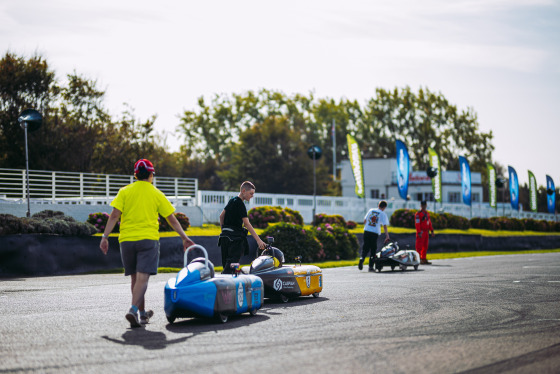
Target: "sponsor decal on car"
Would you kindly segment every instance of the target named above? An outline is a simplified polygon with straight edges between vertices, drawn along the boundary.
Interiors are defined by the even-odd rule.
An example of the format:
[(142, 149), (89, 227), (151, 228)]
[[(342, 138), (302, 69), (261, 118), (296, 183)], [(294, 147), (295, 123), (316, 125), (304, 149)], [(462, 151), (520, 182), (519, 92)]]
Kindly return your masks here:
[(244, 297), (244, 292), (243, 285), (240, 283), (238, 287), (237, 299), (239, 307), (240, 307), (243, 305)]
[(273, 284), (273, 286), (274, 290), (279, 291), (282, 289), (282, 283), (281, 279), (276, 279)]
[(277, 291), (279, 291), (285, 288), (289, 288), (287, 289), (293, 288), (296, 284), (296, 282), (294, 281), (283, 281), (279, 278), (278, 278), (274, 280), (273, 285), (273, 289)]
[(308, 274), (308, 276), (306, 276), (306, 282), (307, 288), (310, 288), (311, 282), (311, 278)]

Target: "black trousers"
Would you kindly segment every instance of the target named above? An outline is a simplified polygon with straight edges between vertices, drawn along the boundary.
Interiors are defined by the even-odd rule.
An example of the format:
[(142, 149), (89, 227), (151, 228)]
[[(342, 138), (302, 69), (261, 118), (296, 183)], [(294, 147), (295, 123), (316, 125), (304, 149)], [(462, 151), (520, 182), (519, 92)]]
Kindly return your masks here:
[(232, 274), (233, 272), (231, 268), (231, 263), (239, 263), (244, 249), (244, 240), (238, 240), (232, 241), (225, 239), (221, 243), (221, 247), (222, 263), (223, 269), (222, 274)]
[(377, 244), (379, 234), (367, 231), (364, 231), (363, 242), (361, 257), (362, 260), (368, 256), (368, 253), (371, 253), (370, 258), (369, 267), (373, 267), (373, 261), (372, 261), (376, 254), (377, 250)]

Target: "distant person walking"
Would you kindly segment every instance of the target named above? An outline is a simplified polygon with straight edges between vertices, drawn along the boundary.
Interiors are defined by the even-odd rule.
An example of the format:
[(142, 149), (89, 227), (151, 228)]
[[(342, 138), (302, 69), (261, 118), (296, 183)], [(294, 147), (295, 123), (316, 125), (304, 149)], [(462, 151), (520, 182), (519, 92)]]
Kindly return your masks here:
[(431, 265), (431, 263), (427, 259), (427, 252), (429, 241), (429, 232), (431, 232), (432, 237), (435, 236), (434, 231), (430, 217), (429, 213), (427, 210), (427, 201), (421, 201), (421, 210), (415, 214), (416, 240), (416, 250), (420, 256), (420, 264)]
[(221, 248), (223, 273), (228, 274), (232, 273), (231, 264), (239, 262), (243, 253), (248, 253), (248, 247), (247, 234), (250, 233), (257, 243), (259, 249), (264, 249), (265, 244), (256, 233), (248, 218), (246, 207), (244, 201), (249, 201), (254, 196), (255, 190), (255, 186), (250, 181), (244, 181), (241, 186), (239, 195), (229, 200), (226, 206), (220, 214), (220, 223), (222, 230), (218, 240), (218, 244)]
[(149, 322), (149, 318), (153, 317), (153, 311), (145, 309), (145, 295), (150, 275), (157, 274), (159, 259), (159, 233), (158, 214), (166, 218), (170, 225), (180, 236), (183, 242), (183, 250), (194, 244), (185, 233), (177, 219), (173, 214), (175, 209), (163, 193), (152, 184), (155, 172), (154, 166), (149, 160), (141, 159), (134, 164), (134, 174), (137, 181), (120, 189), (116, 197), (110, 204), (113, 208), (104, 231), (100, 245), (101, 250), (106, 256), (109, 245), (107, 239), (120, 217), (121, 221), (119, 238), (121, 257), (125, 272), (125, 276), (131, 275), (131, 284), (132, 300), (130, 309), (125, 316), (132, 327), (138, 327)]
[(359, 270), (363, 270), (363, 262), (370, 252), (369, 265), (369, 271), (374, 272), (373, 267), (377, 249), (377, 243), (378, 237), (381, 233), (381, 227), (383, 227), (386, 238), (385, 241), (390, 240), (387, 227), (389, 223), (387, 215), (384, 211), (387, 206), (387, 202), (385, 200), (381, 200), (378, 205), (378, 209), (370, 209), (364, 219), (364, 230), (362, 251), (358, 266)]

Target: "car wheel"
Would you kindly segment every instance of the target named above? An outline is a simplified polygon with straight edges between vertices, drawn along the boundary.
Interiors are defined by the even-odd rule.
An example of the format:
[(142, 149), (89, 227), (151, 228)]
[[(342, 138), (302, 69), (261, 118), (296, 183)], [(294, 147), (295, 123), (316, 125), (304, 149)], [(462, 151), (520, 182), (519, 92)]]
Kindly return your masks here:
[(218, 317), (218, 320), (222, 323), (226, 323), (228, 320), (228, 315), (222, 314), (224, 313), (219, 313), (217, 317)]
[(289, 300), (290, 299), (286, 296), (282, 294), (279, 296), (281, 297), (281, 301), (284, 303), (287, 303)]
[(418, 271), (416, 270), (418, 270), (418, 265), (414, 265), (414, 270)]
[(257, 313), (258, 309), (256, 308), (251, 310), (250, 309), (250, 314), (251, 316), (255, 316)]
[(408, 268), (407, 267), (406, 265), (401, 265), (401, 270), (404, 271)]
[(173, 324), (176, 318), (177, 317), (171, 316), (166, 316), (167, 319), (170, 324)]
[(317, 293), (313, 293), (312, 295), (314, 298), (318, 298), (319, 296), (319, 292), (315, 292)]
[(395, 267), (394, 265), (392, 266), (391, 267), (391, 271), (394, 271)]

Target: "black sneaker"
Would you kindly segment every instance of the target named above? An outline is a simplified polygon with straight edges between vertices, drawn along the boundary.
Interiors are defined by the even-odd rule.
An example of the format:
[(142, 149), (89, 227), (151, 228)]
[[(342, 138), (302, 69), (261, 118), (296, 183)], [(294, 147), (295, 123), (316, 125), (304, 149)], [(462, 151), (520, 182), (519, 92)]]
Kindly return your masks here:
[(138, 315), (131, 310), (126, 314), (125, 318), (130, 322), (131, 329), (132, 328), (142, 327), (138, 319)]
[(371, 266), (368, 270), (368, 272), (374, 272), (374, 270)]
[(359, 262), (358, 266), (359, 270), (362, 270), (363, 269), (363, 265), (364, 259), (360, 259)]

